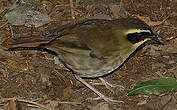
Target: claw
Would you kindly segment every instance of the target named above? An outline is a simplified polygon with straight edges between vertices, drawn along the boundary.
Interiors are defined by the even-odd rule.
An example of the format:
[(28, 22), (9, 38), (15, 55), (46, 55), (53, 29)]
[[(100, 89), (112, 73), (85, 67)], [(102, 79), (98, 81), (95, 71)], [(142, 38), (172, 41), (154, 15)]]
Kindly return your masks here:
[(125, 90), (125, 87), (121, 85), (112, 84), (108, 82), (102, 78), (98, 78), (101, 80), (101, 83), (89, 82), (93, 85), (105, 85), (105, 87), (109, 90), (114, 93), (114, 89), (117, 89), (118, 87), (119, 91), (121, 91)]
[[(114, 93), (114, 90), (113, 89), (115, 89), (115, 88), (119, 88), (119, 91), (123, 91), (126, 88), (123, 86), (121, 85), (112, 84), (108, 82), (102, 78), (99, 78), (103, 84), (103, 85), (105, 85), (105, 87)], [(112, 88), (114, 88), (112, 89)]]

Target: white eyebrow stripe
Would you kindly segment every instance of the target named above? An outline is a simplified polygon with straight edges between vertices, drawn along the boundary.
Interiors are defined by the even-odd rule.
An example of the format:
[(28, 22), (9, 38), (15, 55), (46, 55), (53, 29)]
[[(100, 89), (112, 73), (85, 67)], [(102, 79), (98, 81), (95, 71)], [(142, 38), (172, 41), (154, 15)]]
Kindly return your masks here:
[(146, 30), (136, 29), (129, 29), (129, 30), (125, 32), (125, 35), (136, 33), (147, 32), (151, 33), (151, 31), (150, 30)]

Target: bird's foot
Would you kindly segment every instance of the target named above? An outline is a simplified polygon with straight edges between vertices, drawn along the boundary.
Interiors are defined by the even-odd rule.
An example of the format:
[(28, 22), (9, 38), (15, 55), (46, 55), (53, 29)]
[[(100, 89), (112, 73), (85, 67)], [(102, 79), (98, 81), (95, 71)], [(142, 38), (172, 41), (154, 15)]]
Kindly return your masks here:
[(114, 100), (110, 98), (107, 97), (101, 93), (89, 84), (83, 79), (77, 75), (75, 75), (75, 78), (83, 84), (90, 89), (100, 97), (96, 98), (88, 98), (91, 100), (92, 99), (93, 100), (97, 100), (102, 99), (106, 101), (106, 102), (115, 103), (119, 103), (124, 101), (122, 101)]
[(124, 86), (120, 85), (112, 84), (108, 82), (102, 78), (99, 78), (101, 82), (102, 83), (97, 83), (91, 82), (92, 85), (105, 85), (105, 87), (109, 90), (114, 93), (114, 89), (117, 89), (118, 87), (119, 91), (123, 91), (125, 89)]

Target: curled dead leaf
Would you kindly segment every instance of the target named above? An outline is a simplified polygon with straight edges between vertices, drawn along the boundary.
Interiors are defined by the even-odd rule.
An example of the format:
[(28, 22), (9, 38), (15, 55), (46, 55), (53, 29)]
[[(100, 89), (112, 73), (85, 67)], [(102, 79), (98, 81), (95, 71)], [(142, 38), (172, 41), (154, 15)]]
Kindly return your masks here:
[(134, 15), (135, 17), (143, 21), (149, 25), (150, 26), (157, 26), (162, 24), (165, 20), (169, 18), (169, 16), (165, 19), (162, 21), (153, 21), (148, 17), (141, 16), (137, 15)]

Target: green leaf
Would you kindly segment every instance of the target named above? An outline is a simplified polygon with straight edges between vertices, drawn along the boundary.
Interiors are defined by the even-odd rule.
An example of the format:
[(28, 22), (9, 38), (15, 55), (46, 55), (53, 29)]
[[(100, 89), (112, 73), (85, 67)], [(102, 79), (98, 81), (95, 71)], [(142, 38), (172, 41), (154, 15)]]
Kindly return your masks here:
[(136, 95), (141, 94), (152, 94), (156, 92), (164, 92), (177, 90), (177, 83), (175, 78), (166, 77), (162, 77), (160, 78), (154, 79), (143, 82), (139, 83), (141, 82), (136, 83), (134, 87), (130, 90), (128, 92), (128, 96)]

